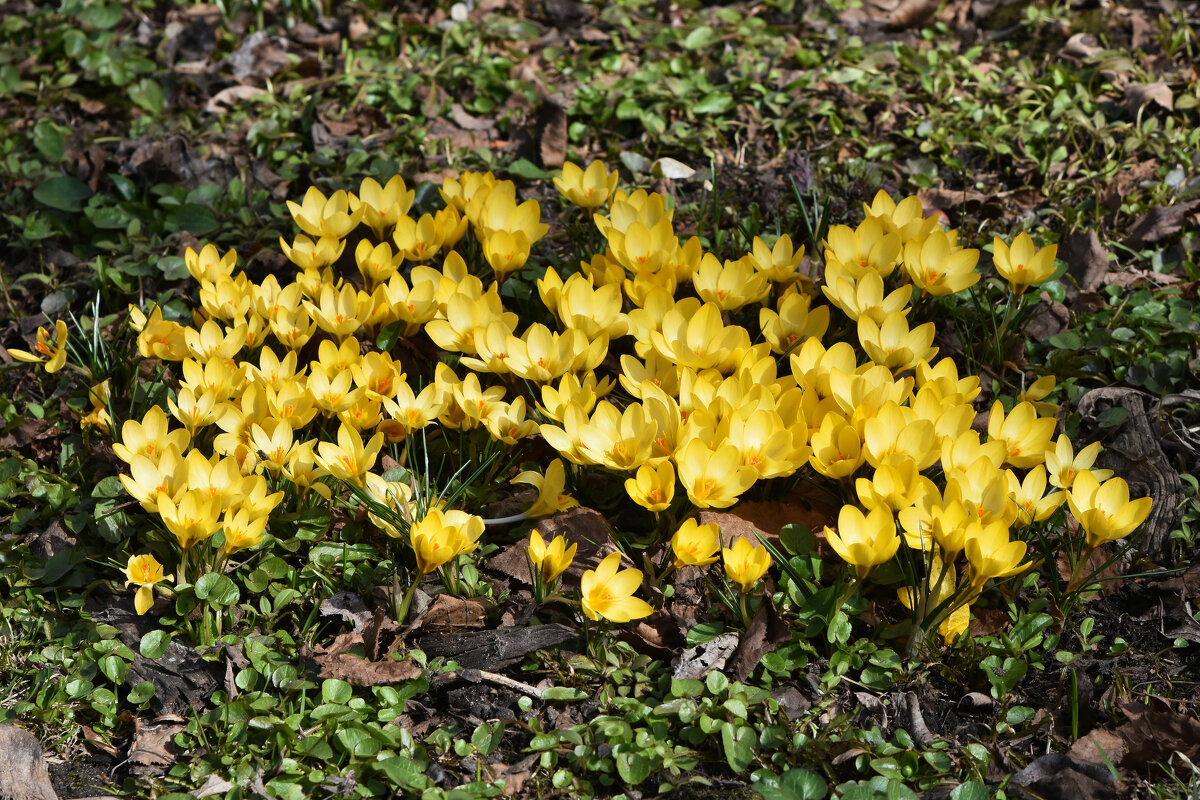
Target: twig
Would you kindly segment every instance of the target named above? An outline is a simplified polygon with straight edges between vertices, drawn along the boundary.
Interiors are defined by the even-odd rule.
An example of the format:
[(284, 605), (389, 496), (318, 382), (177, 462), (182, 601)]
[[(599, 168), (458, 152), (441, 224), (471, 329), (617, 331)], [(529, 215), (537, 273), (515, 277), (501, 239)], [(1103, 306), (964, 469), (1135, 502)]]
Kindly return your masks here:
[(461, 669), (435, 676), (429, 685), (432, 690), (446, 684), (464, 681), (473, 683), (486, 682), (514, 690), (520, 692), (536, 699), (542, 699), (542, 691), (533, 686), (498, 673), (475, 669)]

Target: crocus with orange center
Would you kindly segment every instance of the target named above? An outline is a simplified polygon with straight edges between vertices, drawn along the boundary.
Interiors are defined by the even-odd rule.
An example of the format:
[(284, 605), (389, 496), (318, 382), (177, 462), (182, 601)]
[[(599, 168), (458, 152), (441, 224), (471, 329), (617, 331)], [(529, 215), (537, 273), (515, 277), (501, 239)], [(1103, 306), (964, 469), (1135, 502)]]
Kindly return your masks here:
[(894, 519), (889, 508), (883, 505), (878, 506), (865, 516), (856, 506), (844, 505), (839, 513), (837, 532), (825, 527), (825, 536), (828, 543), (842, 559), (853, 566), (859, 579), (865, 578), (873, 568), (887, 562), (895, 555), (901, 540), (896, 531)]
[(61, 320), (55, 322), (55, 336), (52, 341), (45, 328), (39, 327), (37, 333), (37, 339), (34, 353), (22, 350), (14, 349), (7, 350), (14, 360), (29, 363), (42, 363), (47, 373), (54, 373), (58, 371), (64, 366), (67, 354), (66, 347), (68, 331), (66, 323)]
[(664, 511), (671, 503), (674, 497), (675, 485), (675, 472), (670, 462), (664, 460), (657, 466), (646, 464), (639, 467), (635, 478), (626, 479), (625, 488), (630, 497), (641, 506), (652, 512)]
[(539, 532), (531, 532), (528, 554), (534, 568), (538, 570), (543, 586), (548, 585), (564, 572), (571, 563), (578, 547), (578, 543), (573, 543), (567, 548), (565, 538), (561, 535), (555, 536), (548, 546)]
[(994, 263), (998, 273), (1008, 281), (1014, 294), (1021, 295), (1029, 286), (1040, 284), (1051, 278), (1055, 271), (1054, 263), (1057, 251), (1056, 243), (1038, 251), (1028, 233), (1021, 233), (1013, 241), (1011, 247), (998, 237), (994, 237)]
[(703, 566), (714, 563), (718, 560), (720, 549), (720, 532), (717, 523), (708, 523), (701, 525), (693, 518), (688, 518), (672, 536), (671, 545), (674, 556), (673, 564), (677, 569), (686, 566)]
[(1000, 401), (996, 401), (991, 408), (988, 421), (988, 440), (1004, 441), (1006, 450), (1006, 462), (1012, 466), (1024, 469), (1031, 468), (1043, 462), (1057, 423), (1054, 418), (1039, 418), (1032, 404), (1027, 402), (1017, 404), (1007, 415)]
[(605, 557), (595, 570), (586, 570), (581, 579), (582, 608), (588, 618), (597, 621), (602, 618), (619, 624), (648, 616), (654, 611), (649, 604), (633, 595), (642, 582), (643, 574), (640, 570), (631, 568), (618, 571), (621, 559), (620, 552), (614, 552)]
[(551, 461), (543, 475), (533, 471), (523, 471), (512, 479), (512, 483), (520, 483), (532, 486), (538, 490), (538, 497), (525, 513), (526, 517), (537, 517), (546, 516), (578, 506), (578, 502), (571, 496), (564, 492), (565, 484), (565, 468), (560, 458)]
[(1094, 548), (1103, 542), (1123, 538), (1133, 532), (1149, 515), (1153, 502), (1149, 496), (1130, 501), (1128, 484), (1123, 478), (1113, 478), (1101, 483), (1091, 471), (1083, 471), (1076, 476), (1067, 499), (1072, 514), (1086, 533), (1088, 546)]
[(429, 573), (454, 559), (459, 555), (475, 551), (484, 529), (484, 519), (459, 510), (444, 511), (433, 507), (423, 518), (411, 525), (410, 538), (416, 557), (418, 568), (422, 575)]
[(563, 163), (561, 178), (554, 178), (553, 183), (563, 197), (576, 206), (586, 209), (595, 209), (607, 204), (616, 188), (619, 177), (616, 171), (608, 172), (603, 161), (592, 161), (585, 170), (572, 162)]
[(753, 545), (746, 537), (739, 537), (732, 548), (723, 548), (722, 554), (726, 575), (730, 581), (737, 584), (742, 595), (748, 594), (760, 578), (765, 574), (771, 563), (771, 559), (764, 545)]
[(135, 584), (139, 586), (135, 596), (135, 609), (140, 616), (145, 613), (153, 606), (153, 586), (159, 582), (166, 580), (174, 580), (174, 575), (163, 575), (163, 566), (150, 554), (143, 554), (130, 557), (123, 571), (127, 578), (126, 587)]

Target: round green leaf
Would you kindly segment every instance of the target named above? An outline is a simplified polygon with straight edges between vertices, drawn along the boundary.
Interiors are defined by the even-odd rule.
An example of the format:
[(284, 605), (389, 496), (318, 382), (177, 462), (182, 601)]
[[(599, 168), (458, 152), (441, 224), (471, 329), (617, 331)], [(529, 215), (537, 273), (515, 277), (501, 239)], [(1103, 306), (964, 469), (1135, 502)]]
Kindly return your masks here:
[(141, 639), (139, 649), (142, 656), (149, 659), (158, 659), (166, 652), (170, 645), (172, 638), (168, 632), (162, 629), (155, 629), (145, 634)]
[(990, 795), (985, 784), (973, 781), (969, 781), (958, 786), (952, 791), (950, 796), (951, 800), (988, 800)]
[(322, 685), (322, 698), (324, 702), (344, 705), (349, 702), (353, 694), (353, 689), (351, 685), (343, 680), (330, 678), (325, 680)]
[(780, 775), (767, 777), (752, 787), (766, 800), (821, 800), (827, 795), (827, 785), (819, 775), (806, 769), (793, 768)]
[(202, 600), (207, 600), (216, 605), (228, 606), (236, 603), (240, 597), (238, 588), (228, 577), (215, 573), (207, 573), (198, 579), (195, 586), (196, 597)]
[(142, 681), (131, 690), (128, 696), (128, 701), (132, 704), (139, 705), (151, 699), (154, 695), (156, 690), (154, 684), (149, 681)]
[(736, 726), (726, 721), (721, 727), (722, 743), (727, 762), (734, 772), (743, 772), (748, 769), (753, 760), (753, 747), (757, 740), (757, 736), (753, 728), (746, 726)]
[(77, 212), (81, 210), (83, 202), (92, 195), (92, 191), (87, 184), (72, 177), (64, 176), (58, 176), (47, 179), (34, 189), (34, 197), (40, 202), (48, 207), (67, 212)]
[(49, 160), (53, 162), (61, 161), (65, 156), (66, 150), (66, 141), (56, 125), (47, 118), (42, 118), (36, 123), (33, 130), (33, 137), (34, 145), (41, 154)]
[(171, 231), (185, 231), (198, 234), (211, 232), (218, 227), (218, 222), (211, 209), (204, 206), (192, 203), (186, 203), (172, 209), (166, 216), (165, 225)]
[(634, 786), (643, 782), (648, 777), (654, 763), (640, 752), (620, 752), (615, 755), (616, 766), (619, 775), (627, 784)]
[(102, 673), (114, 683), (119, 684), (124, 682), (127, 666), (125, 660), (116, 655), (107, 655), (99, 660), (98, 665)]

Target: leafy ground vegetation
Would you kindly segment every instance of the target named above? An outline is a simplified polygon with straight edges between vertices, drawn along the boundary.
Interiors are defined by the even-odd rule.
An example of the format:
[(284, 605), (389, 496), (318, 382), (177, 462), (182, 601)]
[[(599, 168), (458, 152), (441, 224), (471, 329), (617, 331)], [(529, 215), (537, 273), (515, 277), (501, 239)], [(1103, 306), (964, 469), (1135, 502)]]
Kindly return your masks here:
[(1189, 4), (941, 2), (581, 3), (565, 0), (423, 4), (297, 1), (4, 3), (0, 52), (4, 363), (0, 370), (0, 722), (34, 731), (47, 752), (59, 797), (650, 797), (1192, 797), (1200, 789), (1195, 561), (1200, 465), (1198, 15)]

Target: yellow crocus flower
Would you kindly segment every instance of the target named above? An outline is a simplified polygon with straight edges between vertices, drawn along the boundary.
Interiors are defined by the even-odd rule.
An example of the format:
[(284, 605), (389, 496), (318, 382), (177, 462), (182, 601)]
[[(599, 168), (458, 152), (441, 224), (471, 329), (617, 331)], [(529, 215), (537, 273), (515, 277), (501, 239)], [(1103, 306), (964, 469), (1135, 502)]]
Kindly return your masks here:
[(654, 609), (642, 599), (631, 596), (641, 584), (644, 575), (639, 569), (626, 569), (618, 571), (621, 559), (620, 552), (614, 552), (605, 557), (595, 570), (588, 570), (583, 573), (581, 580), (582, 608), (588, 618), (594, 620), (603, 618), (618, 624), (649, 616)]
[(1054, 418), (1039, 418), (1032, 404), (1027, 402), (1017, 404), (1010, 413), (1005, 414), (1002, 403), (997, 400), (990, 410), (987, 433), (989, 440), (1003, 441), (1006, 451), (1005, 462), (1015, 467), (1027, 469), (1043, 462), (1057, 423)]
[(1013, 239), (1011, 247), (998, 237), (993, 238), (993, 259), (997, 272), (1009, 282), (1012, 292), (1017, 295), (1023, 294), (1029, 286), (1040, 284), (1050, 279), (1055, 271), (1054, 263), (1057, 252), (1057, 243), (1037, 250), (1029, 234), (1023, 232)]
[(634, 502), (652, 512), (660, 512), (669, 507), (674, 497), (676, 481), (674, 469), (669, 461), (664, 460), (657, 465), (645, 464), (639, 467), (634, 478), (627, 479), (624, 484), (627, 493)]
[(715, 563), (720, 556), (721, 547), (719, 526), (714, 522), (701, 525), (692, 517), (683, 522), (671, 538), (671, 545), (674, 556), (673, 563), (676, 568), (690, 565), (699, 567)]
[(689, 441), (673, 455), (679, 477), (692, 504), (699, 508), (725, 508), (733, 505), (758, 479), (758, 473), (753, 467), (743, 466), (741, 453), (733, 445), (723, 445), (711, 450), (702, 439), (697, 438)]
[(1088, 546), (1094, 548), (1104, 542), (1126, 537), (1145, 521), (1151, 511), (1153, 502), (1149, 496), (1130, 501), (1128, 484), (1123, 478), (1113, 478), (1101, 483), (1092, 472), (1084, 470), (1077, 475), (1067, 496), (1067, 500), (1072, 514), (1086, 533)]
[(739, 537), (732, 548), (723, 548), (722, 556), (726, 574), (730, 581), (738, 584), (742, 595), (748, 594), (760, 578), (764, 575), (771, 564), (771, 558), (763, 544), (753, 545), (746, 537)]
[(979, 281), (981, 275), (974, 270), (980, 256), (978, 250), (958, 247), (954, 245), (943, 230), (934, 230), (922, 239), (910, 241), (904, 248), (903, 268), (913, 282), (927, 296), (943, 296), (963, 291)]
[(358, 225), (362, 218), (364, 210), (360, 207), (357, 211), (351, 211), (349, 196), (344, 190), (338, 190), (327, 198), (315, 187), (309, 187), (305, 194), (301, 205), (287, 200), (287, 206), (297, 224), (307, 234), (313, 237), (327, 237), (343, 238)]
[(221, 505), (204, 490), (189, 490), (183, 494), (178, 504), (170, 497), (165, 495), (160, 497), (158, 511), (168, 529), (176, 538), (180, 547), (186, 550), (196, 543), (210, 538), (220, 526)]
[(478, 545), (478, 541), (484, 530), (483, 518), (457, 510), (444, 511), (433, 507), (423, 518), (411, 525), (410, 538), (416, 557), (418, 568), (423, 575), (431, 572), (454, 559), (459, 555), (472, 552)]
[(155, 584), (164, 581), (174, 581), (173, 574), (163, 575), (163, 566), (152, 554), (132, 555), (122, 571), (127, 577), (125, 587), (135, 584), (139, 587), (135, 595), (135, 609), (139, 615), (145, 614), (153, 605), (153, 588)]
[(55, 336), (52, 341), (45, 328), (39, 327), (36, 336), (35, 353), (12, 348), (8, 350), (9, 355), (15, 360), (27, 363), (42, 363), (46, 372), (51, 374), (61, 370), (65, 363), (67, 355), (67, 348), (68, 329), (65, 321), (59, 320), (54, 324)]
[(364, 445), (361, 435), (354, 427), (343, 423), (339, 428), (337, 435), (337, 444), (326, 442), (319, 442), (317, 446), (317, 463), (332, 476), (359, 485), (363, 485), (363, 477), (374, 465), (385, 438), (382, 433), (377, 433)]
[(532, 531), (527, 551), (534, 568), (538, 571), (543, 585), (548, 585), (566, 570), (570, 566), (577, 551), (578, 543), (573, 543), (567, 548), (565, 538), (561, 535), (555, 536), (548, 546), (538, 531)]
[(553, 183), (563, 197), (576, 206), (590, 210), (606, 205), (616, 188), (619, 177), (616, 171), (609, 172), (602, 160), (592, 161), (585, 170), (570, 161), (563, 164), (561, 177), (554, 178)]
[(349, 206), (352, 211), (362, 211), (362, 222), (372, 229), (377, 239), (383, 240), (386, 230), (394, 226), (401, 215), (407, 214), (415, 197), (415, 190), (408, 189), (402, 176), (396, 175), (391, 177), (385, 185), (381, 186), (374, 178), (368, 177), (361, 182), (357, 194), (349, 194)]

